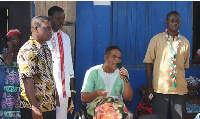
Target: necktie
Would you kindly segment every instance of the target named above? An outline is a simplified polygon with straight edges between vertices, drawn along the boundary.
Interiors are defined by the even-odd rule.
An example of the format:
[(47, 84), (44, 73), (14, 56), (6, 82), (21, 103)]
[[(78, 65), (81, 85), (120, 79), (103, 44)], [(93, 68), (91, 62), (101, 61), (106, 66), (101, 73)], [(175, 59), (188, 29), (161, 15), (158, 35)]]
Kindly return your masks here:
[(58, 31), (57, 35), (58, 39), (59, 49), (60, 54), (61, 68), (61, 78), (62, 84), (63, 98), (67, 97), (66, 96), (65, 83), (65, 73), (64, 58), (64, 54), (63, 43), (61, 35), (61, 32), (60, 34), (61, 31)]

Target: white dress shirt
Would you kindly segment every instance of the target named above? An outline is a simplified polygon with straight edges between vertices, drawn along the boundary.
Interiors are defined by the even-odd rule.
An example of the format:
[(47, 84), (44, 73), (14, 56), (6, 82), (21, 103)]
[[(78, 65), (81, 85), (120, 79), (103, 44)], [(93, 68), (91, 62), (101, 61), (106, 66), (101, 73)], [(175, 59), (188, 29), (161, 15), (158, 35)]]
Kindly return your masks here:
[[(59, 97), (63, 97), (62, 85), (61, 74), (61, 65), (60, 56), (58, 40), (57, 33), (59, 32), (54, 32), (53, 31), (51, 40), (47, 41), (47, 43), (50, 49), (51, 49), (53, 64), (53, 74), (54, 76)], [(65, 85), (67, 97), (71, 97), (70, 86), (70, 78), (74, 78), (74, 73), (72, 60), (71, 51), (70, 39), (68, 35), (61, 31), (62, 40), (63, 42), (64, 54), (64, 58), (65, 80)]]

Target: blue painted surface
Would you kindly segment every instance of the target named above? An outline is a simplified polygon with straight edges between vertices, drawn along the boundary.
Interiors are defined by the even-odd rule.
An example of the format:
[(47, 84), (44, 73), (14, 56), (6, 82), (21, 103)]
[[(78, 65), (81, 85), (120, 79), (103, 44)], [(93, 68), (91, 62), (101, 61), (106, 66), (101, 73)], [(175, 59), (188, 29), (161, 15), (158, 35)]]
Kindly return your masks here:
[(32, 19), (35, 15), (35, 1), (32, 1)]
[[(190, 42), (191, 48), (191, 55), (192, 53), (192, 1), (184, 1), (179, 2), (175, 1), (167, 1), (163, 2), (159, 1), (122, 1), (124, 2), (116, 1), (112, 2), (111, 6), (97, 6), (93, 5), (93, 2), (86, 2), (78, 1), (77, 4), (76, 31), (76, 45), (75, 64), (76, 86), (77, 91), (79, 92), (76, 96), (75, 112), (80, 109), (79, 104), (81, 100), (81, 96), (80, 92), (84, 77), (86, 71), (91, 67), (98, 64), (104, 63), (103, 57), (106, 49), (109, 45), (116, 45), (120, 47), (122, 51), (122, 63), (125, 68), (127, 68), (129, 73), (131, 82), (130, 83), (134, 91), (134, 96), (131, 105), (127, 107), (135, 113), (135, 111), (137, 106), (141, 100), (139, 92), (139, 87), (144, 84), (146, 84), (146, 77), (145, 66), (142, 62), (146, 53), (147, 48), (150, 40), (153, 36), (161, 32), (164, 32), (166, 28), (164, 21), (165, 21), (167, 13), (173, 10), (177, 11), (181, 14), (182, 20), (182, 25), (180, 31), (181, 35), (185, 36)], [(192, 60), (192, 55), (190, 58), (190, 63), (191, 67), (186, 70), (186, 77), (193, 76), (200, 77), (200, 66), (192, 66), (191, 62)]]
[(2, 98), (4, 88), (5, 74), (5, 70), (4, 66), (0, 66), (0, 103)]
[(77, 2), (77, 14), (76, 19), (79, 19), (77, 23), (76, 24), (76, 44), (75, 65), (75, 73), (76, 81), (75, 79), (76, 84), (76, 88), (79, 93), (76, 96), (75, 113), (79, 108), (80, 110), (79, 104), (81, 100), (81, 96), (80, 93), (85, 73), (89, 68), (97, 64), (103, 63), (103, 55), (105, 51), (104, 48), (110, 45), (110, 18), (111, 10), (110, 12), (111, 7), (109, 6), (95, 6), (94, 7), (93, 2)]
[(155, 35), (161, 32), (164, 32), (167, 27), (165, 26), (165, 22), (167, 14), (171, 11), (177, 11), (181, 14), (182, 20), (182, 25), (180, 30), (181, 34), (185, 36), (192, 44), (192, 2), (168, 2), (170, 1), (162, 2), (157, 1), (151, 2), (144, 1), (134, 2), (126, 1), (120, 2), (116, 1), (118, 2), (113, 2), (112, 9), (113, 9), (112, 22), (113, 25), (111, 35), (112, 35), (111, 40), (111, 45), (116, 45), (120, 47), (122, 51), (122, 55), (123, 59), (122, 60), (122, 64), (130, 66), (134, 66), (143, 65), (143, 60), (145, 56), (148, 45), (151, 38)]

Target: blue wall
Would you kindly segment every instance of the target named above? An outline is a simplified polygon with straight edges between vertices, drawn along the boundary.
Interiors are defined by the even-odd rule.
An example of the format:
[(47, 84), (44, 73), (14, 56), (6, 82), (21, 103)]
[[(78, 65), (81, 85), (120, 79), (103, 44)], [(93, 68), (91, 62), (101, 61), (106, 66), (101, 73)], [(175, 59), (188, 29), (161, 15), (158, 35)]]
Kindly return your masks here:
[[(168, 13), (173, 10), (174, 10), (178, 11), (181, 15), (182, 21), (183, 23), (180, 30), (181, 34), (182, 35), (183, 35), (190, 40), (192, 39), (192, 6), (192, 2), (157, 2), (159, 1), (154, 2), (140, 1), (135, 2), (129, 1), (125, 1), (121, 2), (117, 1), (118, 2), (111, 2), (113, 3), (111, 7), (112, 11), (111, 22), (112, 26), (111, 28), (112, 30), (110, 34), (111, 34), (111, 45), (116, 45), (120, 47), (122, 52), (122, 64), (126, 65), (127, 66), (139, 66), (144, 65), (143, 62), (150, 39), (155, 35), (161, 32), (164, 32), (167, 27), (165, 26), (165, 22), (167, 14)], [(184, 10), (179, 10), (180, 7), (184, 8)]]
[(76, 88), (79, 93), (76, 95), (76, 99), (75, 112), (80, 108), (78, 104), (80, 103), (81, 99), (80, 91), (82, 86), (83, 80), (86, 70), (90, 68), (90, 67), (100, 63), (103, 63), (103, 56), (105, 48), (109, 45), (110, 41), (110, 17), (111, 15), (110, 10), (110, 6), (95, 6), (94, 7), (93, 2), (77, 2), (77, 14), (76, 19), (78, 20), (76, 24), (76, 47), (75, 62), (75, 66)]
[[(111, 5), (94, 5), (93, 2), (77, 2), (76, 33), (76, 44), (75, 65), (76, 87), (77, 91), (79, 92), (76, 96), (75, 112), (80, 109), (79, 104), (81, 100), (81, 96), (80, 92), (86, 70), (95, 65), (104, 63), (103, 57), (106, 48), (111, 45), (115, 45), (119, 46), (122, 50), (122, 64), (124, 64), (124, 67), (128, 69), (130, 77), (130, 83), (134, 91), (134, 97), (131, 104), (128, 108), (135, 112), (137, 106), (141, 100), (139, 93), (139, 87), (144, 84), (146, 84), (146, 79), (145, 66), (142, 61), (146, 52), (146, 49), (151, 38), (158, 33), (163, 32), (166, 28), (164, 21), (168, 12), (175, 10), (181, 14), (182, 18), (182, 25), (180, 31), (181, 35), (185, 36), (190, 42), (191, 48), (191, 55), (192, 53), (192, 1), (187, 2), (187, 1), (176, 2), (174, 1), (158, 2), (156, 1), (152, 2), (148, 1), (143, 2), (139, 1), (135, 1), (111, 2)], [(193, 57), (190, 57), (190, 68), (186, 70), (186, 77), (193, 76), (200, 77), (200, 66), (192, 66), (191, 62)]]

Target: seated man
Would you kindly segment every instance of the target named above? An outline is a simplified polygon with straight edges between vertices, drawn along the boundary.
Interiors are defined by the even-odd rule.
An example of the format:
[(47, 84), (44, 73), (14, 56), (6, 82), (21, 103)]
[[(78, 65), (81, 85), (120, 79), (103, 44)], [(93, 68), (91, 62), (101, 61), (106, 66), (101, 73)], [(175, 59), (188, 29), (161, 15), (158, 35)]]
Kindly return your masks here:
[(91, 68), (86, 72), (81, 92), (81, 98), (82, 102), (88, 103), (87, 107), (89, 107), (90, 103), (91, 102), (95, 99), (100, 96), (107, 97), (111, 97), (116, 98), (121, 101), (131, 101), (133, 97), (133, 91), (130, 85), (130, 83), (127, 83), (124, 77), (125, 76), (129, 77), (128, 76), (127, 70), (123, 67), (119, 70), (117, 66), (118, 63), (121, 63), (121, 51), (119, 47), (115, 46), (111, 46), (107, 48), (104, 56), (104, 60), (105, 60), (104, 64), (98, 65)]

